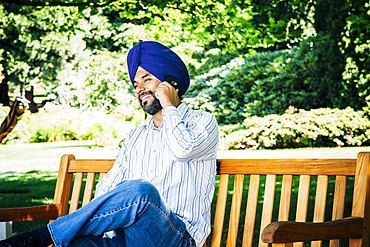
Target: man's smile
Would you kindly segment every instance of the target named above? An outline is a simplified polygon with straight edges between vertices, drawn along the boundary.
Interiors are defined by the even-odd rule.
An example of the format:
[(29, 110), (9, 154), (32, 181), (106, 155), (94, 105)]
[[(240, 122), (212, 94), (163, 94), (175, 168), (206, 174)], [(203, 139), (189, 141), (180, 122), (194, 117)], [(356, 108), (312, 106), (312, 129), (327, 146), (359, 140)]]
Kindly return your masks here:
[(138, 97), (141, 104), (142, 105), (146, 105), (149, 100), (151, 97), (152, 95), (155, 99), (154, 93), (150, 91), (146, 91), (148, 92), (144, 92), (139, 95), (139, 97)]

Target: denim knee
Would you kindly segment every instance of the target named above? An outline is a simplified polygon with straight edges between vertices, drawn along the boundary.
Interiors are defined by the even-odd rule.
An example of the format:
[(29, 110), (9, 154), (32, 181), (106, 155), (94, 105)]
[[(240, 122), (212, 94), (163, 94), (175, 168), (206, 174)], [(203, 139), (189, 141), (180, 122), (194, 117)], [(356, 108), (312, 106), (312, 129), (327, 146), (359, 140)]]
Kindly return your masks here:
[(160, 196), (158, 191), (153, 184), (148, 181), (144, 179), (137, 179), (133, 180), (128, 180), (124, 181), (117, 186), (115, 190), (116, 190), (116, 195), (128, 198), (126, 197), (131, 197), (147, 201), (151, 201), (155, 202), (159, 200), (160, 202)]

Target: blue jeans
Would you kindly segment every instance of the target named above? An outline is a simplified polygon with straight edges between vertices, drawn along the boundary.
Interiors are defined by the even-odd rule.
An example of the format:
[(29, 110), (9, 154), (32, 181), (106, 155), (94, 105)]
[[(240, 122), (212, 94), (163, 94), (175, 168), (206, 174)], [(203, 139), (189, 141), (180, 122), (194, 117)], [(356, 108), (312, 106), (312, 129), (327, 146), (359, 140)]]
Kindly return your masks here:
[[(53, 240), (55, 246), (117, 246), (138, 247), (142, 246), (173, 247), (191, 247), (196, 246), (195, 242), (188, 233), (185, 225), (169, 208), (163, 201), (157, 190), (152, 184), (145, 180), (140, 179), (124, 181), (114, 189), (100, 196), (73, 213), (59, 218), (55, 221), (48, 224), (48, 228)], [(116, 229), (117, 236), (111, 238), (103, 238), (103, 233)]]

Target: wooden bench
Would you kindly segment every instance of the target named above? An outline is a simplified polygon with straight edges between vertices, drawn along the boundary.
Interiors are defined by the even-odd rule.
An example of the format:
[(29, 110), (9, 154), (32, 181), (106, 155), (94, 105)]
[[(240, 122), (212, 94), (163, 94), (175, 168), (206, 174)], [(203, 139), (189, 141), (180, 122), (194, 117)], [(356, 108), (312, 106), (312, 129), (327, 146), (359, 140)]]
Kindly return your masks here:
[[(284, 243), (288, 246), (303, 246), (303, 241), (312, 241), (311, 246), (320, 246), (324, 243), (333, 246), (340, 246), (340, 240), (320, 241), (324, 240), (344, 238), (350, 239), (342, 241), (345, 246), (369, 246), (370, 212), (370, 153), (359, 153), (357, 159), (218, 159), (218, 177), (215, 194), (216, 208), (212, 212), (212, 220), (213, 226), (212, 233), (208, 240), (206, 245), (217, 246), (268, 246), (268, 243)], [(24, 220), (53, 219), (75, 211), (79, 206), (84, 205), (91, 200), (95, 184), (109, 171), (113, 164), (114, 160), (89, 160), (75, 159), (73, 155), (64, 155), (61, 160), (53, 204), (38, 207), (0, 210), (0, 221), (15, 221)], [(315, 223), (302, 223), (308, 221)]]

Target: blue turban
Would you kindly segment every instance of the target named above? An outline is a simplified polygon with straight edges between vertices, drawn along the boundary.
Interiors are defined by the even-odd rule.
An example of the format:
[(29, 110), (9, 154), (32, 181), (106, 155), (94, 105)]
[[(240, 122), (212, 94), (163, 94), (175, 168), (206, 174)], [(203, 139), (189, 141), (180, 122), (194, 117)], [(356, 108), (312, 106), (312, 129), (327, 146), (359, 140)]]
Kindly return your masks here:
[(183, 95), (187, 90), (190, 84), (190, 80), (188, 71), (184, 63), (178, 55), (172, 51), (167, 47), (157, 42), (149, 41), (145, 41), (140, 43), (134, 47), (129, 51), (127, 59), (128, 69), (129, 74), (131, 82), (133, 83), (136, 74), (139, 67), (140, 66), (147, 71), (163, 82), (167, 76), (172, 76), (178, 79), (179, 83), (178, 87), (179, 91), (178, 90), (179, 95)]

